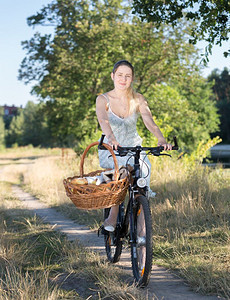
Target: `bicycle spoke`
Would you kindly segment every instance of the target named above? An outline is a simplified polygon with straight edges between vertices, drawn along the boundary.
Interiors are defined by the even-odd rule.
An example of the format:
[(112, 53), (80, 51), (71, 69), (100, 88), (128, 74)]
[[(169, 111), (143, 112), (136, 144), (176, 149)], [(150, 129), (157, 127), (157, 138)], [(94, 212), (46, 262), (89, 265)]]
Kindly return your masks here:
[(151, 220), (151, 216), (147, 198), (143, 196), (139, 196), (136, 200), (138, 208), (133, 210), (133, 227), (132, 238), (133, 242), (131, 244), (131, 254), (133, 273), (138, 285), (141, 286), (147, 286), (151, 272), (152, 262), (152, 235)]
[[(105, 247), (108, 260), (112, 263), (115, 263), (119, 261), (122, 249), (122, 242), (120, 238), (119, 237), (119, 231), (117, 227), (114, 232), (107, 232), (104, 237)], [(106, 219), (108, 217), (110, 209), (105, 209), (104, 212), (104, 219)]]

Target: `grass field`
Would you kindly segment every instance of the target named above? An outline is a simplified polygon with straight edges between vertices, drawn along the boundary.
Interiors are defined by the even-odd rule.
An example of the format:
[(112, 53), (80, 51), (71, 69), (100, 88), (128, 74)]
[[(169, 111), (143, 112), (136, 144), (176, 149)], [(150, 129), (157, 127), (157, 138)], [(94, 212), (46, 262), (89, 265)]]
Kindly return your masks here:
[[(151, 187), (158, 195), (150, 202), (153, 220), (154, 250), (154, 262), (173, 270), (185, 278), (194, 289), (202, 293), (218, 295), (230, 299), (230, 195), (230, 170), (220, 168), (212, 169), (186, 161), (173, 159), (165, 158), (152, 158), (152, 164)], [(79, 211), (66, 196), (62, 182), (64, 178), (79, 174), (79, 165), (80, 159), (71, 152), (62, 158), (60, 150), (53, 155), (51, 150), (46, 154), (41, 148), (37, 154), (33, 153), (34, 149), (30, 149), (28, 154), (24, 155), (16, 149), (10, 153), (0, 153), (0, 180), (9, 187), (13, 183), (21, 184), (25, 189), (40, 198), (51, 206), (55, 207), (63, 213), (80, 223), (96, 227), (102, 222), (102, 211)], [(96, 155), (90, 154), (85, 161), (85, 172), (91, 171), (98, 168), (98, 161)], [(27, 153), (24, 148), (23, 154)]]
[[(134, 285), (130, 286), (124, 279), (123, 271), (111, 265), (101, 259), (98, 254), (84, 249), (76, 242), (70, 242), (66, 240), (65, 236), (53, 230), (51, 225), (41, 223), (39, 218), (25, 210), (21, 206), (21, 202), (12, 196), (11, 187), (12, 184), (20, 184), (23, 180), (23, 174), (31, 164), (29, 155), (26, 158), (9, 161), (0, 166), (0, 300), (27, 300), (36, 299), (40, 300), (73, 299), (81, 300), (90, 299), (136, 299), (141, 300), (148, 299)], [(0, 157), (1, 163), (3, 156)]]

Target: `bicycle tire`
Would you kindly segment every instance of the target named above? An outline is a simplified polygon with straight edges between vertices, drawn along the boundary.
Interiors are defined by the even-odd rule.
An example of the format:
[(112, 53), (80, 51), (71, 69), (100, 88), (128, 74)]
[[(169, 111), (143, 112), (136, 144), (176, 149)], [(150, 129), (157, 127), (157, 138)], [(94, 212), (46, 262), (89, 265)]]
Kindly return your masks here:
[[(107, 231), (104, 235), (104, 239), (105, 247), (107, 258), (109, 262), (114, 263), (118, 262), (120, 259), (121, 254), (122, 250), (122, 241), (120, 237), (120, 234), (119, 225), (117, 225), (114, 232), (111, 232)], [(105, 210), (104, 208), (104, 220), (108, 217), (110, 210), (110, 208), (106, 208)]]
[[(133, 274), (138, 287), (144, 287), (148, 285), (151, 273), (152, 267), (153, 246), (152, 243), (152, 225), (151, 214), (147, 197), (141, 195), (135, 199), (137, 206), (133, 208), (133, 232), (130, 232), (131, 244), (131, 257)], [(141, 227), (145, 229), (145, 246), (138, 244), (138, 220), (140, 223), (139, 217), (141, 208), (143, 210), (142, 215), (142, 221), (144, 218), (144, 225)], [(141, 260), (142, 257), (142, 262)]]

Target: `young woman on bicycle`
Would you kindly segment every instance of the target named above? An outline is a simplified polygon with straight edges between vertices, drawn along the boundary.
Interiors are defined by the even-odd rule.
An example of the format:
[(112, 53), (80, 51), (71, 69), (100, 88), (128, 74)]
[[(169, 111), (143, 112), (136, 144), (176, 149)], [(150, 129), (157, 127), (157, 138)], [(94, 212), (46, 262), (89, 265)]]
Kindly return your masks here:
[[(120, 60), (114, 66), (111, 75), (114, 85), (114, 89), (98, 96), (96, 100), (96, 112), (98, 120), (105, 137), (104, 142), (110, 145), (115, 149), (119, 146), (124, 146), (124, 147), (141, 145), (142, 141), (141, 137), (137, 134), (136, 124), (139, 113), (141, 115), (145, 125), (150, 132), (155, 135), (158, 140), (158, 146), (163, 146), (165, 150), (172, 150), (172, 145), (167, 143), (160, 130), (154, 121), (147, 102), (143, 96), (139, 93), (134, 92), (132, 85), (134, 78), (134, 69), (131, 63), (126, 60)], [(104, 222), (104, 229), (113, 232), (116, 224), (118, 210), (118, 205), (111, 208), (109, 216)], [(114, 168), (113, 160), (108, 151), (99, 150), (99, 156), (100, 166), (104, 168)], [(147, 157), (143, 153), (141, 157), (145, 160), (142, 164), (142, 174), (146, 178), (149, 189), (149, 196), (153, 193), (150, 188), (150, 175), (151, 165)], [(119, 166), (126, 165), (127, 157), (117, 157)], [(144, 236), (144, 231), (142, 234), (140, 229), (139, 236)]]

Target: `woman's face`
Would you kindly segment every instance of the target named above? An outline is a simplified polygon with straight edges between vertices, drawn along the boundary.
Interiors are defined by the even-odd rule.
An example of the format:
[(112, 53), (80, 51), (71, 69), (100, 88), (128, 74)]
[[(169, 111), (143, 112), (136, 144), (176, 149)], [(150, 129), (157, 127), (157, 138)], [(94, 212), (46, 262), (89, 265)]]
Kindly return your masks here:
[(118, 67), (115, 73), (111, 73), (111, 77), (114, 82), (114, 87), (123, 90), (125, 90), (129, 88), (133, 80), (133, 78), (132, 69), (129, 67), (125, 65), (122, 65)]

